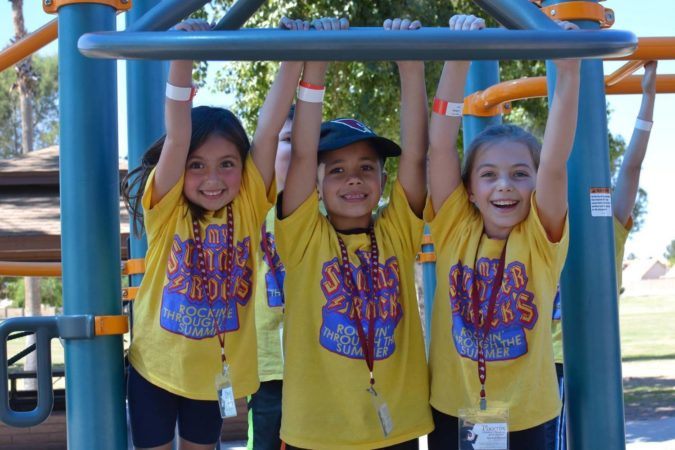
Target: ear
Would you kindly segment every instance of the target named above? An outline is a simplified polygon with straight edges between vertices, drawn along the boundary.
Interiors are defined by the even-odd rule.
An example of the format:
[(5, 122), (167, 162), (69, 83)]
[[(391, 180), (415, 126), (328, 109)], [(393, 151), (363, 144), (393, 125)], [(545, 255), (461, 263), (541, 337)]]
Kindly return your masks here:
[(466, 186), (467, 192), (470, 202), (475, 204), (476, 203), (476, 199), (470, 187), (471, 186)]
[(325, 164), (321, 162), (318, 166), (317, 171), (317, 178), (316, 183), (319, 199), (321, 202), (323, 199), (323, 181), (325, 177)]

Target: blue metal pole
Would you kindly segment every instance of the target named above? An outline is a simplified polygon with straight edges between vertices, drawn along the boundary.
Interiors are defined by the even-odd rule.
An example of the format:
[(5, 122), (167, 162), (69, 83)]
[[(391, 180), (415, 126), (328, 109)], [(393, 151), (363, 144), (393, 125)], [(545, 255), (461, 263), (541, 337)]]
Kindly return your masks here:
[[(77, 50), (77, 39), (86, 32), (115, 29), (115, 10), (108, 6), (93, 4), (69, 4), (59, 8), (59, 93), (61, 129), (60, 142), (60, 188), (61, 208), (64, 314), (121, 315), (119, 196), (117, 133), (117, 97), (115, 63), (111, 61), (88, 59)], [(72, 450), (117, 450), (126, 448), (126, 421), (124, 403), (122, 336), (104, 336), (85, 340), (65, 340), (67, 419), (68, 448)]]
[(510, 29), (521, 29), (558, 30), (557, 25), (543, 13), (529, 0), (475, 0), (473, 1), (504, 26)]
[(173, 59), (245, 61), (292, 60), (297, 61), (316, 60), (363, 61), (386, 60), (452, 60), (535, 59), (573, 57), (618, 57), (630, 54), (637, 47), (637, 37), (628, 31), (610, 30), (582, 33), (567, 33), (561, 30), (547, 31), (487, 29), (477, 33), (462, 33), (443, 28), (425, 28), (412, 33), (391, 33), (376, 27), (354, 27), (347, 32), (337, 31), (294, 33), (277, 29), (245, 29), (234, 31), (202, 31), (187, 33), (146, 32), (90, 33), (80, 38), (79, 47), (83, 54), (91, 57), (129, 59)]
[[(610, 174), (605, 91), (602, 60), (587, 60), (582, 62), (578, 125), (572, 154), (568, 163), (569, 187), (570, 248), (561, 281), (562, 324), (563, 328), (565, 391), (567, 405), (568, 447), (572, 450), (625, 449), (625, 437), (620, 343), (612, 218), (610, 209), (599, 216), (600, 211), (592, 212), (589, 192), (594, 188), (610, 189)], [(577, 24), (583, 29), (598, 29), (598, 23), (584, 21)], [(550, 75), (555, 73), (554, 65), (549, 62), (546, 67)], [(554, 77), (549, 77), (549, 93), (553, 93)], [(561, 3), (565, 1), (545, 1), (545, 6)]]
[[(467, 80), (465, 91), (465, 96), (484, 90), (494, 85), (499, 83), (499, 65), (498, 61), (491, 61), (472, 61)], [(500, 114), (492, 116), (479, 116), (465, 115), (463, 118), (463, 136), (464, 148), (467, 148), (475, 136), (491, 125), (502, 124), (502, 118)]]
[[(166, 68), (164, 62), (147, 60), (135, 60), (126, 62), (127, 78), (127, 116), (128, 138), (128, 166), (130, 171), (139, 166), (143, 155), (148, 147), (164, 133), (164, 101), (166, 77)], [(160, 4), (162, 0), (135, 0), (134, 7), (126, 14), (127, 29), (133, 28), (140, 20), (144, 20), (148, 11), (156, 10), (156, 5)], [(131, 230), (130, 236), (130, 258), (144, 258), (147, 248), (147, 241), (145, 235), (141, 238), (137, 238)], [(142, 275), (133, 275), (132, 284), (136, 287), (142, 279)]]
[(149, 3), (134, 1), (133, 8), (126, 13), (132, 15), (133, 19), (127, 18), (127, 31), (165, 31), (206, 4), (210, 0), (155, 0)]

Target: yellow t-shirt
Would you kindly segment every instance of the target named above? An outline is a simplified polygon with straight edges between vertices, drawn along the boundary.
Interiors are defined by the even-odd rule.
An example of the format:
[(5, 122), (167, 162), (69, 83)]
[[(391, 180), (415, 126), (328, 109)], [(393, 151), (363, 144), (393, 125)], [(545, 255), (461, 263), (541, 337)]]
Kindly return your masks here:
[[(622, 224), (613, 216), (615, 255), (615, 259), (617, 282), (617, 286), (620, 290), (621, 285), (623, 257), (624, 255), (625, 245), (629, 232), (632, 227), (632, 219), (630, 219), (626, 225)], [(559, 291), (557, 291), (555, 296), (552, 320), (553, 348), (555, 363), (563, 364), (562, 329), (561, 317), (562, 317)]]
[[(259, 386), (257, 366), (254, 310), (250, 301), (254, 296), (256, 271), (255, 251), (260, 244), (260, 230), (266, 213), (271, 206), (276, 191), (273, 186), (267, 194), (261, 177), (250, 155), (245, 162), (240, 192), (233, 202), (236, 286), (234, 298), (224, 302), (224, 272), (213, 268), (207, 268), (211, 296), (216, 296), (210, 304), (203, 304), (202, 278), (197, 269), (198, 254), (194, 246), (191, 214), (182, 192), (183, 178), (151, 209), (150, 204), (154, 175), (154, 170), (148, 180), (142, 202), (144, 210), (148, 247), (146, 258), (146, 271), (134, 304), (133, 340), (130, 348), (129, 359), (134, 368), (150, 382), (174, 394), (197, 400), (217, 400), (214, 378), (222, 369), (219, 343), (215, 329), (225, 330), (225, 352), (230, 366), (235, 398), (239, 398), (255, 392)], [(226, 208), (208, 214), (201, 222), (203, 244), (208, 265), (225, 257)], [(218, 319), (218, 328), (213, 320), (214, 314)]]
[[(257, 337), (258, 345), (258, 371), (261, 382), (275, 380), (281, 380), (283, 376), (283, 360), (281, 344), (281, 333), (283, 318), (284, 302), (282, 289), (285, 275), (285, 270), (276, 251), (274, 236), (274, 219), (275, 209), (271, 209), (267, 215), (263, 231), (265, 235), (262, 239), (267, 239), (267, 257), (261, 243), (258, 247), (258, 274), (255, 300)], [(271, 256), (275, 269), (271, 271), (268, 262)]]
[[(369, 384), (369, 371), (365, 361), (353, 318), (353, 304), (344, 287), (340, 266), (341, 261), (337, 233), (326, 217), (320, 214), (318, 196), (315, 192), (290, 216), (276, 222), (277, 249), (286, 268), (285, 290), (286, 298), (284, 349), (285, 356), (281, 438), (292, 446), (314, 449), (374, 449), (407, 441), (432, 431), (433, 425), (429, 404), (428, 375), (423, 338), (414, 285), (413, 265), (422, 235), (423, 222), (411, 211), (401, 185), (396, 181), (389, 203), (375, 220), (374, 228), (379, 252), (379, 283), (378, 313), (375, 325), (375, 357), (374, 368), (375, 388), (389, 408), (393, 421), (393, 432), (384, 438), (371, 396), (366, 390)], [(366, 298), (367, 278), (363, 276), (364, 270), (369, 270), (370, 240), (368, 233), (340, 234), (346, 246), (361, 298)], [(364, 330), (367, 334), (368, 322), (363, 320)]]
[[(551, 319), (553, 300), (567, 251), (568, 241), (568, 224), (559, 243), (550, 242), (538, 216), (534, 193), (528, 217), (511, 231), (505, 256), (504, 283), (497, 299), (493, 324), (486, 343), (486, 390), (488, 402), (500, 402), (509, 408), (509, 431), (517, 431), (531, 428), (558, 416), (561, 408), (551, 348)], [(431, 406), (445, 414), (457, 416), (460, 408), (478, 406), (480, 384), (477, 373), (477, 343), (471, 310), (470, 294), (475, 260), (478, 255), (479, 284), (492, 282), (505, 241), (488, 238), (483, 232), (482, 217), (469, 201), (465, 188), (461, 184), (451, 195), (430, 222), (431, 233), (436, 247), (436, 262), (437, 286), (432, 316), (430, 354), (431, 390)], [(480, 289), (481, 311), (486, 315), (488, 300), (485, 289)]]

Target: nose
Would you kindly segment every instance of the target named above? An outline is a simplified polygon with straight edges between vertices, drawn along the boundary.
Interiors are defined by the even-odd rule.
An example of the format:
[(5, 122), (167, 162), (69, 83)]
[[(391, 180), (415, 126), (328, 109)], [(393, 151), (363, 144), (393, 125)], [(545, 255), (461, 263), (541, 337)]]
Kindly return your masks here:
[(508, 192), (513, 190), (513, 187), (510, 178), (507, 176), (503, 176), (498, 178), (497, 185), (497, 190), (500, 191), (504, 191)]
[(357, 172), (352, 172), (348, 174), (347, 183), (349, 185), (358, 185), (363, 183), (363, 182), (361, 178)]

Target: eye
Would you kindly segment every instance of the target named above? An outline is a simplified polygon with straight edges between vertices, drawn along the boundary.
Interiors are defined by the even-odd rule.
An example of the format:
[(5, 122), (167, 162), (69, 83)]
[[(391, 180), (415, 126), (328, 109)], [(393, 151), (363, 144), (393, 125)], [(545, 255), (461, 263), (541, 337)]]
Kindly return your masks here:
[(495, 176), (495, 172), (490, 170), (482, 172), (479, 174), (480, 178), (492, 178)]
[(361, 166), (362, 170), (368, 172), (375, 170), (375, 167), (371, 164), (365, 164)]
[(235, 166), (235, 164), (230, 160), (225, 160), (221, 162), (220, 166), (223, 168), (231, 168)]
[(530, 176), (528, 172), (526, 171), (519, 170), (514, 173), (514, 177), (517, 178), (527, 178)]
[(330, 169), (328, 173), (331, 174), (339, 174), (343, 172), (344, 171), (342, 167), (334, 167)]
[(197, 161), (189, 161), (188, 164), (187, 168), (193, 170), (202, 169), (204, 166), (201, 162)]

